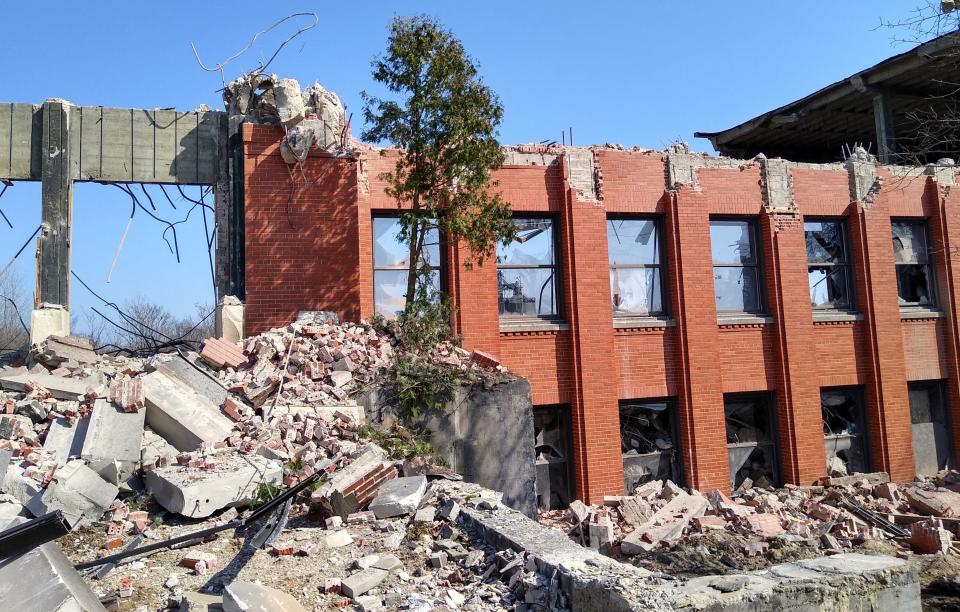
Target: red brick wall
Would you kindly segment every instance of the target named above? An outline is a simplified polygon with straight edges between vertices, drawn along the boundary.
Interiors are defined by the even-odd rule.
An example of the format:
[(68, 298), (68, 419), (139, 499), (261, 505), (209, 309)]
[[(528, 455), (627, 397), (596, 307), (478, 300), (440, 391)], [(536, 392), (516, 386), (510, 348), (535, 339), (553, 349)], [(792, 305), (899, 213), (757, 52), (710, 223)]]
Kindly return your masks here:
[[(788, 481), (807, 485), (826, 472), (819, 400), (821, 386), (864, 386), (873, 468), (888, 470), (895, 479), (908, 480), (914, 475), (906, 381), (946, 378), (954, 423), (960, 423), (960, 343), (953, 290), (960, 280), (960, 201), (925, 175), (907, 181), (887, 176), (875, 201), (865, 207), (851, 202), (848, 172), (841, 166), (798, 166), (790, 168), (799, 215), (771, 215), (764, 210), (759, 162), (745, 162), (739, 167), (698, 169), (698, 185), (666, 190), (666, 160), (662, 153), (600, 150), (594, 152), (603, 177), (601, 202), (580, 201), (566, 180), (566, 159), (549, 166), (508, 166), (495, 173), (499, 189), (517, 213), (551, 214), (556, 221), (565, 324), (561, 330), (501, 331), (497, 310), (495, 261), (467, 269), (468, 251), (448, 244), (446, 280), (457, 309), (454, 324), (467, 346), (497, 355), (510, 370), (530, 378), (535, 405), (566, 405), (571, 411), (576, 496), (592, 501), (622, 492), (618, 401), (675, 397), (680, 434), (679, 448), (686, 485), (729, 488), (723, 394), (758, 390), (775, 397), (782, 475)], [(247, 315), (249, 333), (288, 322), (300, 308), (333, 308), (346, 318), (369, 317), (373, 311), (371, 216), (397, 207), (385, 194), (379, 174), (392, 168), (395, 153), (362, 152), (357, 162), (310, 154), (289, 208), (294, 230), (285, 221), (291, 179), (277, 152), (281, 132), (275, 128), (246, 126)], [(609, 301), (606, 218), (613, 215), (656, 215), (663, 223), (664, 288), (673, 322), (668, 327), (615, 329)], [(743, 215), (757, 219), (769, 320), (753, 324), (719, 325), (714, 304), (709, 222), (713, 215)], [(849, 224), (853, 282), (861, 321), (814, 322), (808, 294), (803, 216), (844, 216)], [(890, 233), (890, 217), (927, 217), (930, 221), (942, 315), (938, 319), (900, 320)]]

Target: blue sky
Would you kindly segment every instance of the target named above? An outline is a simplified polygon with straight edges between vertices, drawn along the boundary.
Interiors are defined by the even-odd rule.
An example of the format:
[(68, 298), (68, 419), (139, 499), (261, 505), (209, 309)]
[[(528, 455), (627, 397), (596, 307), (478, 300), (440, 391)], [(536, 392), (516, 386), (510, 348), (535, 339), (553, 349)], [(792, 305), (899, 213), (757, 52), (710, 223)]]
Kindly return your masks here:
[[(806, 94), (907, 48), (892, 43), (893, 32), (877, 27), (880, 20), (902, 17), (914, 3), (901, 1), (723, 2), (502, 2), (261, 2), (61, 2), (5, 1), (3, 11), (6, 27), (0, 45), (7, 57), (18, 57), (0, 86), (0, 101), (39, 103), (52, 96), (78, 103), (121, 107), (193, 109), (202, 103), (220, 109), (220, 76), (200, 70), (188, 43), (195, 42), (205, 63), (215, 64), (245, 45), (253, 33), (292, 11), (316, 11), (321, 24), (285, 48), (269, 69), (306, 85), (318, 81), (341, 96), (360, 131), (360, 90), (377, 91), (370, 78), (370, 60), (383, 50), (392, 15), (433, 14), (457, 35), (480, 65), (485, 80), (500, 96), (506, 111), (500, 141), (517, 143), (556, 139), (572, 125), (576, 145), (613, 143), (659, 149), (681, 138), (698, 150), (711, 150), (708, 142), (693, 138), (693, 131), (723, 129)], [(81, 183), (74, 194), (73, 269), (97, 291), (118, 303), (139, 293), (180, 314), (193, 313), (195, 302), (212, 303), (212, 290), (200, 215), (180, 227), (180, 264), (161, 239), (162, 225), (137, 214), (109, 285), (106, 277), (129, 215), (129, 199), (113, 187)], [(0, 268), (40, 224), (40, 184), (16, 183), (0, 201), (14, 228), (0, 221)], [(262, 37), (257, 46), (225, 69), (228, 80), (258, 65), (295, 26)], [(34, 264), (32, 243), (14, 265), (22, 281), (32, 290)], [(73, 310), (80, 314), (97, 302), (77, 282), (73, 284)], [(166, 207), (168, 219), (180, 218), (185, 207), (175, 212)]]

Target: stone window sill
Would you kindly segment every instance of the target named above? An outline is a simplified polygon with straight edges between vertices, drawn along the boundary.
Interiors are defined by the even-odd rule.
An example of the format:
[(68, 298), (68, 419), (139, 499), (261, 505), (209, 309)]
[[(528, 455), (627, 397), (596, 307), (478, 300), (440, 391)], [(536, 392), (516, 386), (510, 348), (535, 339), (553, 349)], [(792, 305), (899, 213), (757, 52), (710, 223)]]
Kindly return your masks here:
[(900, 306), (900, 316), (901, 320), (938, 319), (944, 316), (941, 310), (933, 308), (918, 306)]
[(719, 326), (758, 325), (773, 324), (773, 318), (767, 315), (748, 313), (718, 313), (717, 322)]
[(824, 309), (819, 310), (813, 309), (813, 319), (814, 323), (823, 322), (848, 322), (863, 321), (863, 316), (861, 313), (852, 311)]
[(671, 327), (676, 325), (675, 319), (668, 316), (614, 315), (613, 320), (614, 329), (662, 328)]
[(532, 318), (518, 318), (513, 319), (507, 318), (500, 318), (500, 333), (546, 332), (556, 332), (569, 330), (569, 325), (565, 322), (552, 320)]

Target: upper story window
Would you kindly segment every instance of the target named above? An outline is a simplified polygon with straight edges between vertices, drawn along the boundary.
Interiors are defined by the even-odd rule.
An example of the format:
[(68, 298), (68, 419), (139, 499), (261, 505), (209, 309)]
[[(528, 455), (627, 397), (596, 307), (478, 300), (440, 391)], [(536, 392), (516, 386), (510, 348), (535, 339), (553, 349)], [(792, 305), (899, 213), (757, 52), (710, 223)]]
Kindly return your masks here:
[[(373, 220), (374, 299), (375, 313), (391, 320), (405, 308), (409, 263), (409, 246), (399, 240), (400, 223), (396, 216), (375, 216)], [(423, 251), (424, 263), (431, 268), (429, 281), (436, 293), (440, 292), (440, 254), (439, 233), (436, 227), (428, 230)]]
[(930, 250), (928, 244), (927, 225), (925, 221), (894, 221), (892, 225), (893, 246), (900, 304), (904, 306), (933, 306), (935, 302)]
[(748, 219), (712, 219), (710, 223), (710, 230), (714, 284), (717, 312), (731, 312), (762, 313), (760, 262), (757, 250), (757, 235), (755, 221)]
[(554, 318), (559, 316), (558, 293), (558, 272), (553, 219), (544, 218), (515, 218), (517, 233), (515, 240), (506, 246), (497, 244), (497, 273), (499, 312), (502, 317), (535, 317)]
[(654, 315), (663, 313), (660, 231), (658, 221), (651, 219), (609, 219), (607, 223), (608, 250), (612, 306), (615, 315)]
[(845, 221), (839, 220), (815, 220), (805, 222), (804, 225), (811, 304), (815, 308), (852, 309), (853, 305), (849, 254)]

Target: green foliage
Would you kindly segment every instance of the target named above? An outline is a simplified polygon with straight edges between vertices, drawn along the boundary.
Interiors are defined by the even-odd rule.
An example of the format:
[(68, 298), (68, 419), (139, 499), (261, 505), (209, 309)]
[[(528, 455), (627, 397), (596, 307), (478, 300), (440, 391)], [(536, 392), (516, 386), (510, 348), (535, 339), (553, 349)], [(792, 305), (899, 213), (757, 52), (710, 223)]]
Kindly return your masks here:
[(423, 410), (442, 410), (453, 397), (456, 389), (462, 378), (461, 374), (447, 366), (419, 358), (415, 355), (405, 353), (397, 356), (393, 365), (393, 390), (397, 403), (415, 419), (419, 417)]
[(270, 501), (283, 490), (280, 486), (267, 483), (259, 483), (254, 496), (250, 504), (250, 509), (255, 509)]
[(426, 456), (433, 456), (434, 451), (430, 443), (420, 440), (428, 435), (422, 430), (411, 429), (395, 424), (390, 432), (385, 432), (365, 423), (360, 430), (360, 437), (371, 439), (388, 452), (391, 460), (403, 460)]
[(385, 54), (372, 62), (373, 78), (393, 95), (389, 100), (362, 92), (364, 115), (368, 128), (362, 135), (367, 141), (388, 142), (404, 151), (392, 171), (382, 175), (388, 184), (387, 193), (397, 201), (398, 207), (409, 204), (400, 214), (400, 240), (409, 245), (410, 261), (407, 294), (407, 309), (412, 308), (418, 280), (424, 265), (424, 239), (429, 229), (438, 228), (449, 241), (465, 243), (471, 253), (468, 263), (475, 259), (478, 263), (491, 254), (498, 240), (508, 244), (515, 234), (509, 204), (491, 190), (491, 171), (500, 167), (504, 158), (496, 137), (504, 110), (494, 92), (482, 82), (475, 65), (457, 38), (431, 17), (394, 18)]

